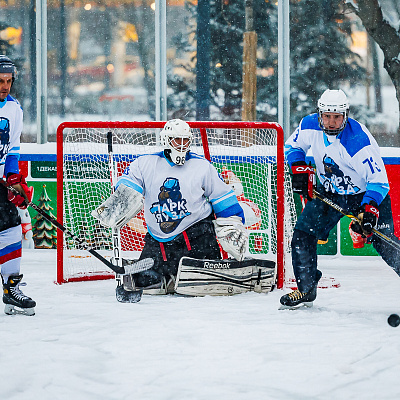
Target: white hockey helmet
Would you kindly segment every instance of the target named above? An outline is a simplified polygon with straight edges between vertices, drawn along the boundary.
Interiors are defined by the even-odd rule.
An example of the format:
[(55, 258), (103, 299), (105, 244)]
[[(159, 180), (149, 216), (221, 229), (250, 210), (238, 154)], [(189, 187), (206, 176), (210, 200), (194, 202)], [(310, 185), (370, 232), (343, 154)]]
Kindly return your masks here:
[[(185, 121), (178, 119), (173, 119), (168, 121), (165, 125), (163, 129), (160, 133), (160, 141), (165, 150), (168, 150), (171, 160), (177, 165), (184, 165), (186, 158), (186, 153), (190, 150), (190, 146), (192, 142), (193, 138), (193, 134), (189, 125)], [(176, 142), (175, 139), (187, 139), (184, 143), (183, 140), (180, 141), (180, 143)]]
[[(322, 130), (327, 134), (336, 136), (342, 132), (346, 125), (348, 120), (349, 107), (349, 103), (346, 94), (341, 90), (331, 90), (327, 89), (322, 95), (318, 101), (318, 116), (319, 124)], [(322, 113), (337, 113), (342, 114), (344, 118), (342, 124), (339, 129), (326, 129), (322, 122)]]

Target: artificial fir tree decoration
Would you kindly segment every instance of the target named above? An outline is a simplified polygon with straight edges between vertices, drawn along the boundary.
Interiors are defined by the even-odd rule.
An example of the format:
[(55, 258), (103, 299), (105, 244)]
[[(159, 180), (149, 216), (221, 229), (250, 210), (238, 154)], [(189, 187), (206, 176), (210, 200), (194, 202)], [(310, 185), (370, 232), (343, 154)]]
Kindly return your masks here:
[[(35, 248), (46, 249), (52, 249), (57, 247), (57, 230), (55, 226), (50, 222), (45, 219), (42, 215), (38, 213), (34, 218), (35, 221), (32, 226), (34, 231), (33, 237), (35, 245)], [(43, 210), (51, 216), (51, 217), (56, 218), (50, 211), (54, 209), (50, 206), (51, 200), (47, 193), (46, 189), (46, 185), (43, 185), (43, 189), (39, 199), (39, 208)]]

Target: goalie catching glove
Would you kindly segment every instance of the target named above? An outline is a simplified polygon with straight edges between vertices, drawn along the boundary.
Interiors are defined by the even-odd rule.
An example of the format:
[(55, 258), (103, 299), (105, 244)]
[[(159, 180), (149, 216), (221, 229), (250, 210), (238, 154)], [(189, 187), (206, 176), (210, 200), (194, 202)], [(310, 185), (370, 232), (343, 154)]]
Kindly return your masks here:
[(236, 260), (241, 261), (244, 259), (248, 237), (248, 234), (244, 226), (240, 217), (236, 216), (229, 216), (231, 217), (224, 218), (220, 217), (213, 221), (214, 226), (217, 238), (223, 250), (233, 256)]
[(143, 206), (143, 197), (140, 193), (128, 186), (121, 184), (111, 196), (98, 207), (90, 214), (97, 219), (104, 226), (112, 228), (121, 228), (131, 219), (137, 215)]

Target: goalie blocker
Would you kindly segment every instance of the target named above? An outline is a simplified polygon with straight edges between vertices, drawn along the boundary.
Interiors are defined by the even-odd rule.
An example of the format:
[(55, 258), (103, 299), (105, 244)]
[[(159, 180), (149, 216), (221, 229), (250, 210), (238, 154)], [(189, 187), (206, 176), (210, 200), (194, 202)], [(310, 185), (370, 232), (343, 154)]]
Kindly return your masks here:
[(120, 184), (114, 193), (91, 213), (92, 216), (99, 220), (100, 224), (106, 227), (115, 228), (121, 228), (131, 219), (137, 215), (143, 206), (143, 197), (139, 192), (124, 184)]
[(231, 259), (225, 260), (217, 260), (195, 259), (187, 257), (183, 257), (180, 261), (175, 286), (175, 292), (179, 294), (193, 296), (203, 296), (210, 295), (214, 296), (233, 295), (252, 291), (260, 293), (266, 293), (272, 291), (275, 285), (276, 271), (276, 267), (275, 262), (269, 260), (253, 259), (247, 258), (240, 262)]

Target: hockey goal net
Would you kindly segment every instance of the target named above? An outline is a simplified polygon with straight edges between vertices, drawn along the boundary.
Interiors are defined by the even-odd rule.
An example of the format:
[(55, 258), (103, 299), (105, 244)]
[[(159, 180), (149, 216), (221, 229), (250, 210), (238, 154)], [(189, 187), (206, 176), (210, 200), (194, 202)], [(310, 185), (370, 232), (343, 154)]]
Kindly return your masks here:
[[(212, 162), (226, 183), (232, 187), (245, 213), (246, 227), (249, 231), (248, 256), (270, 259), (277, 261), (277, 286), (282, 288), (285, 277), (285, 259), (289, 252), (289, 245), (295, 220), (295, 208), (289, 178), (284, 161), (284, 134), (279, 124), (259, 122), (188, 122), (194, 133), (194, 140), (191, 151), (203, 155)], [(117, 180), (129, 163), (141, 155), (160, 151), (159, 134), (165, 122), (64, 122), (57, 129), (57, 220), (108, 260), (116, 253), (111, 229), (101, 227), (89, 213), (111, 195), (112, 180)], [(57, 283), (114, 278), (114, 273), (75, 242), (59, 231), (57, 241)], [(135, 258), (140, 254), (146, 229), (142, 212), (119, 231), (119, 250), (122, 257)]]

